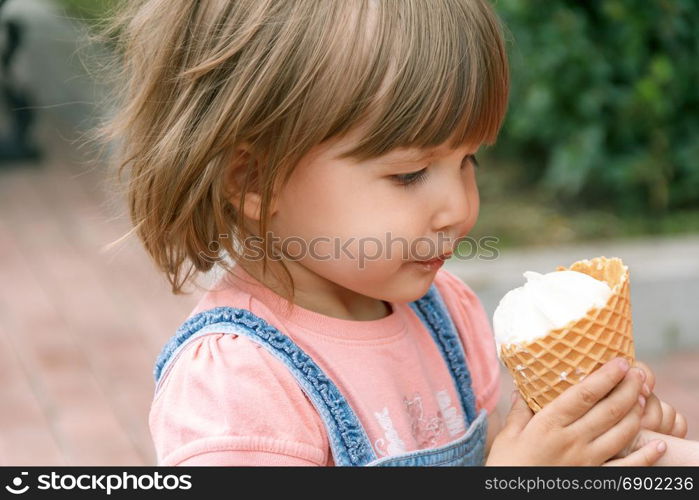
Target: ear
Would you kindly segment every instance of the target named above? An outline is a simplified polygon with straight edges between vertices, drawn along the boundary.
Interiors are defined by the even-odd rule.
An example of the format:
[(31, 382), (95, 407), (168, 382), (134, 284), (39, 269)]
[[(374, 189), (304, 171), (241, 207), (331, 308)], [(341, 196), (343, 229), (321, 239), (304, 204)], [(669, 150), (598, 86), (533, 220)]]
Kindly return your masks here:
[(246, 176), (249, 176), (248, 184), (243, 209), (245, 217), (258, 222), (261, 216), (262, 196), (259, 185), (259, 171), (261, 164), (253, 154), (247, 144), (238, 147), (228, 168), (225, 174), (226, 191), (228, 198), (237, 210), (239, 208), (242, 191), (245, 185)]

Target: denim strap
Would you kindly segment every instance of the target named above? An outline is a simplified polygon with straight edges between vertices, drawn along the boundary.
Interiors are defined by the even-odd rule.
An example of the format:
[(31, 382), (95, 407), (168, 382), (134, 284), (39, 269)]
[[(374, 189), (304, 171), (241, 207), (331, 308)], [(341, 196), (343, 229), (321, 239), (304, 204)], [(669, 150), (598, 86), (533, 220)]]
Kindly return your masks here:
[(433, 283), (428, 292), (422, 298), (410, 303), (410, 307), (416, 312), (418, 316), (427, 326), (448, 365), (451, 374), (460, 397), (465, 416), (467, 428), (477, 417), (477, 411), (474, 394), (472, 388), (471, 377), (465, 357), (465, 351), (444, 302), (435, 285)]

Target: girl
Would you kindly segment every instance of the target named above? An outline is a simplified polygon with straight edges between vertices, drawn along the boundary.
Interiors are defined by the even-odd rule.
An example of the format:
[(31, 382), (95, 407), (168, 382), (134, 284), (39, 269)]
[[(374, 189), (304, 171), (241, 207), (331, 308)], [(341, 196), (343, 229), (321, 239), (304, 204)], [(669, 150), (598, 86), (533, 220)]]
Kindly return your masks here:
[(623, 458), (621, 452), (639, 430), (642, 411), (643, 371), (612, 361), (534, 417), (516, 405), (502, 433), (495, 408), (499, 397), (499, 369), (488, 319), (473, 290), (440, 266), (475, 224), (479, 208), (475, 156), (481, 145), (494, 143), (507, 107), (509, 78), (500, 24), (485, 0), (400, 1), (362, 0), (146, 0), (132, 3), (116, 25), (125, 63), (124, 104), (106, 134), (121, 139), (121, 170), (129, 167), (128, 201), (136, 232), (176, 293), (198, 272), (220, 269), (222, 274), (159, 354), (154, 371), (156, 386), (149, 421), (159, 465), (452, 465), (564, 463), (653, 463), (662, 453), (656, 440)]

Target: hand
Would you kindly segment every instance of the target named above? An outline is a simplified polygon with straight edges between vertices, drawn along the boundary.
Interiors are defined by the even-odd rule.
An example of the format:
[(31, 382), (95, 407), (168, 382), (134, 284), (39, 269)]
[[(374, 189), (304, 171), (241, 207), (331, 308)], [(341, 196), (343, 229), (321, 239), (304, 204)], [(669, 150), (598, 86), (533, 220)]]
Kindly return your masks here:
[(673, 407), (667, 403), (661, 400), (653, 393), (655, 382), (655, 376), (652, 370), (644, 363), (637, 361), (633, 365), (641, 369), (646, 373), (645, 387), (642, 393), (646, 398), (646, 403), (640, 426), (644, 429), (681, 438), (685, 437), (687, 433), (687, 423), (686, 418)]
[[(513, 405), (504, 427), (493, 442), (486, 465), (601, 465), (619, 453), (639, 433), (642, 411), (639, 397), (643, 383), (643, 374), (640, 368), (630, 368), (625, 360), (618, 358), (607, 363), (580, 382), (569, 388), (543, 409), (534, 415), (517, 390), (513, 394)], [(663, 453), (647, 445), (622, 458), (613, 461), (608, 465), (644, 465), (655, 462)]]

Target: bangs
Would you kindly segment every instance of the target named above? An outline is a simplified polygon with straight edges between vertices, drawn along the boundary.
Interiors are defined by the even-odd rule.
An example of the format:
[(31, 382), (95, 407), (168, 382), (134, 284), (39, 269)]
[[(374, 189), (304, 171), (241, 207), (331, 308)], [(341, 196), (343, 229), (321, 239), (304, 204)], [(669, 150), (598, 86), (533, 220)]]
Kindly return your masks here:
[[(365, 76), (355, 88), (335, 101), (344, 104), (345, 111), (332, 128), (336, 132), (347, 131), (347, 125), (361, 123), (362, 134), (357, 146), (341, 155), (362, 160), (381, 156), (396, 148), (434, 148), (450, 140), (449, 147), (454, 149), (466, 144), (494, 144), (506, 112), (509, 87), (509, 72), (499, 20), (487, 3), (473, 0), (447, 0), (441, 1), (403, 0), (399, 2), (379, 2), (370, 4), (377, 21), (368, 39), (357, 38), (355, 47), (364, 47), (354, 59), (346, 63), (362, 66), (354, 71)], [(368, 14), (367, 9), (362, 9), (362, 16)]]

